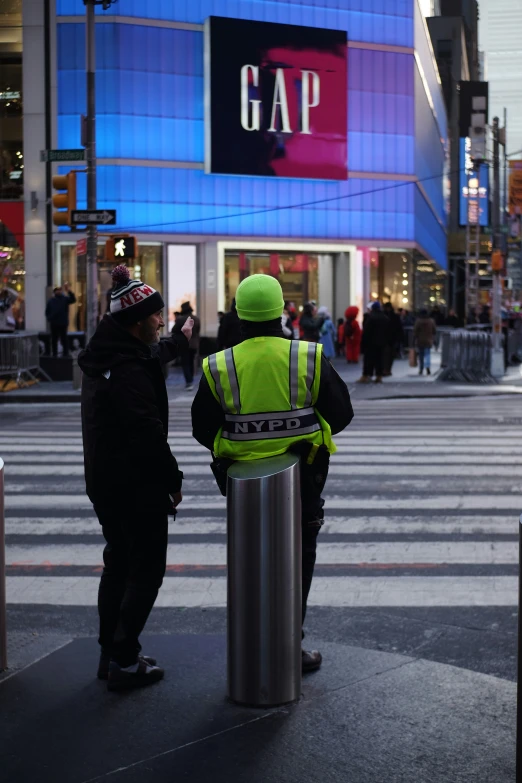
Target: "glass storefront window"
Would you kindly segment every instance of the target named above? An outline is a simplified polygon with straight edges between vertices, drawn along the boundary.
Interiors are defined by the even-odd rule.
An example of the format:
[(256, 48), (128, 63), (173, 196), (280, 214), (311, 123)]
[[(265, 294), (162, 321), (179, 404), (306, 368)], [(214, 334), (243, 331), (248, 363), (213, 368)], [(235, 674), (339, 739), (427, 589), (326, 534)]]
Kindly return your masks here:
[[(58, 250), (54, 285), (69, 283), (71, 290), (76, 294), (77, 303), (69, 308), (70, 319), (69, 326), (70, 331), (85, 331), (86, 305), (86, 263), (85, 256), (76, 256), (76, 246), (68, 243), (58, 243)], [(135, 260), (127, 259), (126, 264), (129, 269), (131, 278), (144, 280), (163, 295), (163, 245), (159, 243), (138, 243), (138, 256)], [(111, 273), (118, 262), (109, 261), (105, 260), (105, 243), (98, 245), (98, 287), (99, 315), (100, 319), (109, 309), (109, 298), (112, 285)]]
[(23, 125), (22, 76), (22, 5), (21, 0), (0, 0), (0, 28), (2, 32), (0, 43), (0, 199), (23, 199)]
[(318, 301), (319, 291), (319, 259), (317, 255), (302, 253), (250, 252), (246, 251), (237, 253), (233, 252), (225, 252), (225, 308), (229, 310), (239, 284), (243, 279), (253, 274), (269, 274), (277, 278), (281, 284), (285, 300), (293, 302), (299, 310), (306, 302), (312, 300)]

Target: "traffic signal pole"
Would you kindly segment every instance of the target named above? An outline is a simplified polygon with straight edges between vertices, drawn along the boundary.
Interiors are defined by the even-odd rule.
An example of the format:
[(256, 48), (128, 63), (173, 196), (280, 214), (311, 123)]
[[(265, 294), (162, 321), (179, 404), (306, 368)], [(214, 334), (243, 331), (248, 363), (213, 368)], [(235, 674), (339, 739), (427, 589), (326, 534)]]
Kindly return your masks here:
[[(95, 116), (96, 112), (95, 71), (96, 64), (95, 55), (95, 0), (84, 0), (86, 7), (86, 67), (87, 89), (87, 110), (85, 124), (85, 141), (87, 164), (87, 208), (95, 210), (97, 206)], [(87, 253), (86, 257), (87, 265), (86, 273), (87, 283), (86, 330), (87, 341), (91, 339), (96, 329), (98, 320), (98, 288), (97, 247), (98, 233), (96, 224), (88, 224), (87, 229)]]
[(504, 362), (504, 353), (502, 349), (502, 319), (501, 314), (502, 302), (501, 273), (502, 269), (501, 254), (495, 251), (500, 251), (501, 247), (500, 220), (500, 166), (499, 143), (499, 117), (494, 117), (492, 126), (493, 138), (493, 178), (494, 188), (493, 192), (492, 215), (493, 241), (494, 250), (492, 257), (492, 276), (493, 280), (492, 303), (492, 326), (493, 344), (491, 374), (495, 377), (500, 377), (505, 373)]

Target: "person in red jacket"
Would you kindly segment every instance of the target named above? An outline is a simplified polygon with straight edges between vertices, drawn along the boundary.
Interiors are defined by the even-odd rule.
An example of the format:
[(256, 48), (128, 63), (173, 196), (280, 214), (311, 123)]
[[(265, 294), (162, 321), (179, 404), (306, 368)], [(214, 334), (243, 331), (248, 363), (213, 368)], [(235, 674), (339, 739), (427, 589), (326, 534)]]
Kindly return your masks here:
[(362, 334), (361, 327), (356, 319), (359, 312), (359, 308), (353, 306), (347, 308), (345, 312), (346, 321), (344, 327), (344, 337), (346, 353), (346, 358), (348, 363), (358, 363), (360, 355)]

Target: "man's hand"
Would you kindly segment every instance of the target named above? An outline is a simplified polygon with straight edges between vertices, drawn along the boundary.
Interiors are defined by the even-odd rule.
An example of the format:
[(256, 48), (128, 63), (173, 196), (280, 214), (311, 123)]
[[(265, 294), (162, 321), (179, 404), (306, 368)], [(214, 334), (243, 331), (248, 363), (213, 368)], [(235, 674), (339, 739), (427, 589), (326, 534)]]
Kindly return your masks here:
[(192, 332), (194, 325), (194, 320), (189, 316), (182, 327), (181, 331), (189, 342), (192, 336)]
[(170, 496), (172, 501), (173, 507), (174, 508), (176, 508), (182, 501), (182, 495), (181, 491), (171, 496)]
[(65, 282), (63, 286), (63, 289), (65, 293), (67, 293), (69, 292), (69, 288), (70, 286), (69, 282)]

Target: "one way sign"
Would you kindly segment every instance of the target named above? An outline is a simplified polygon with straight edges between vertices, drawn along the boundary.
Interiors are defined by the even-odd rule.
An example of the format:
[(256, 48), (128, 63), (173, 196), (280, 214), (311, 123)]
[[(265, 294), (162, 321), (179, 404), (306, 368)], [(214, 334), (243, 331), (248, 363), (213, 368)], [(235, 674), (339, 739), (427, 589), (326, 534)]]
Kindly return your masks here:
[(71, 223), (75, 225), (102, 224), (101, 225), (116, 225), (116, 210), (106, 209), (108, 210), (75, 210), (71, 211)]

